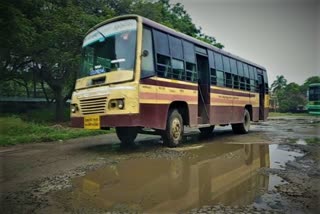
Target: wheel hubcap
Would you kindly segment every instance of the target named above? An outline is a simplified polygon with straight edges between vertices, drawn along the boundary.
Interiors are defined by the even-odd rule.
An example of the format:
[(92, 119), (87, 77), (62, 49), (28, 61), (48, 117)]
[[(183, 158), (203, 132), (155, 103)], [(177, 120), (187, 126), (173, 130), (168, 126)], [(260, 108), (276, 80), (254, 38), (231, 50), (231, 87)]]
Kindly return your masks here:
[(172, 122), (172, 127), (171, 129), (173, 138), (176, 139), (178, 139), (180, 137), (181, 133), (181, 125), (179, 120), (178, 119), (174, 119)]

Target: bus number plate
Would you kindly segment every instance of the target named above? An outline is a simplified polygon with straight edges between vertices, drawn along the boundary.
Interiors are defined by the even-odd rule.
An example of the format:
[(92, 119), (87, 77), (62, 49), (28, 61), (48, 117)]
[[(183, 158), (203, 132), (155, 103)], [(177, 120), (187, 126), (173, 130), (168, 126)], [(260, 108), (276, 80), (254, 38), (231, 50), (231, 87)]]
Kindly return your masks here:
[(84, 119), (84, 128), (87, 129), (100, 129), (100, 117), (97, 115), (93, 115), (89, 116), (85, 116)]

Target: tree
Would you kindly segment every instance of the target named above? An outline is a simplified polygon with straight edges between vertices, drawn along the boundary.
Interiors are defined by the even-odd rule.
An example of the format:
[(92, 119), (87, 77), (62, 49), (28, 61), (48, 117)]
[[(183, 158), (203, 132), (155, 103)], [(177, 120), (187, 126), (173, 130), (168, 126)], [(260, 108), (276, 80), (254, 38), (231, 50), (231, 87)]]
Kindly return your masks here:
[(278, 91), (279, 104), (279, 108), (280, 112), (294, 112), (296, 111), (298, 106), (304, 106), (306, 103), (306, 98), (304, 94), (302, 93), (299, 85), (295, 83), (290, 83)]
[(306, 93), (308, 89), (310, 84), (315, 83), (320, 83), (320, 76), (312, 76), (305, 80), (304, 84), (301, 86), (301, 91), (303, 94), (307, 94)]
[(277, 92), (284, 88), (287, 84), (287, 81), (283, 75), (279, 75), (281, 76), (276, 76), (276, 80), (271, 84), (271, 89), (274, 94), (277, 94)]
[(84, 35), (91, 27), (102, 21), (118, 15), (133, 13), (144, 16), (181, 32), (200, 39), (211, 44), (221, 48), (224, 47), (219, 43), (217, 43), (214, 37), (203, 34), (201, 28), (197, 28), (188, 14), (180, 3), (174, 4), (170, 4), (168, 0), (151, 1), (141, 0), (27, 0), (3, 0), (0, 4), (0, 10), (1, 14), (0, 25), (1, 32), (0, 37), (1, 45), (0, 62), (1, 60), (0, 77), (0, 82), (12, 81), (16, 81), (26, 88), (27, 94), (29, 94), (29, 82), (36, 79), (43, 85), (45, 83), (51, 88), (56, 105), (56, 120), (62, 120), (63, 107), (67, 99), (71, 97), (80, 63), (81, 46)]

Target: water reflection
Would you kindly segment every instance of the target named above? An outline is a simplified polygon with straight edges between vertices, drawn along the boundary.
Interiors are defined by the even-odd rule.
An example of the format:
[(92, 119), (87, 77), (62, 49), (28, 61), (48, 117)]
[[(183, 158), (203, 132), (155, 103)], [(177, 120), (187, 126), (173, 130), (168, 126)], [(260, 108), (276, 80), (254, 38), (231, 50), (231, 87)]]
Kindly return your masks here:
[(173, 212), (186, 210), (208, 204), (222, 203), (232, 205), (243, 205), (252, 203), (255, 198), (268, 188), (268, 177), (259, 174), (255, 171), (262, 167), (269, 167), (270, 163), (269, 158), (269, 150), (267, 145), (252, 145), (209, 144), (185, 150), (187, 157), (173, 160), (157, 159), (139, 159), (124, 161), (116, 165), (102, 168), (90, 173), (83, 177), (74, 179), (74, 188), (72, 194), (73, 209), (91, 208), (112, 209), (128, 209), (137, 211), (154, 212)]

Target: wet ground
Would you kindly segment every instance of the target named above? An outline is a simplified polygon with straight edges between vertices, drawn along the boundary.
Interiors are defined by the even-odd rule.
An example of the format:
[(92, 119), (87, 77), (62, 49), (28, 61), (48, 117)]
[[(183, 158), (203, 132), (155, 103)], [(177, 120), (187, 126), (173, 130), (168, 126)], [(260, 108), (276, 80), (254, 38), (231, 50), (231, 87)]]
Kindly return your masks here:
[(124, 147), (119, 144), (114, 134), (55, 143), (37, 144), (0, 148), (0, 159), (2, 167), (0, 178), (1, 200), (1, 213), (58, 213), (62, 212), (75, 213), (139, 213), (143, 212), (154, 213), (315, 213), (319, 210), (320, 158), (319, 126), (320, 118), (307, 117), (309, 118), (273, 118), (266, 122), (252, 125), (250, 134), (244, 135), (234, 135), (229, 127), (218, 127), (211, 136), (203, 137), (195, 130), (188, 130), (182, 147), (172, 149), (164, 147), (159, 137), (142, 135), (138, 138), (136, 146)]

